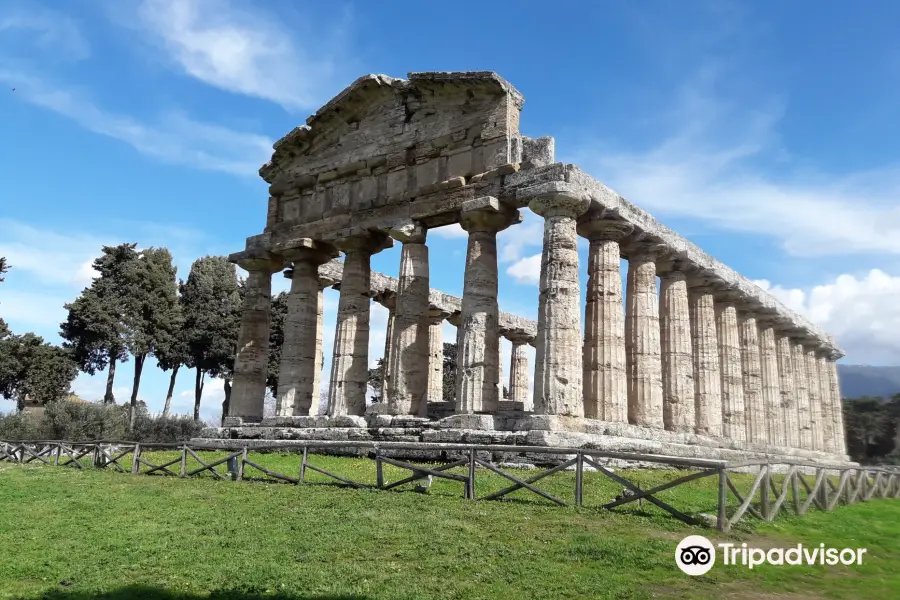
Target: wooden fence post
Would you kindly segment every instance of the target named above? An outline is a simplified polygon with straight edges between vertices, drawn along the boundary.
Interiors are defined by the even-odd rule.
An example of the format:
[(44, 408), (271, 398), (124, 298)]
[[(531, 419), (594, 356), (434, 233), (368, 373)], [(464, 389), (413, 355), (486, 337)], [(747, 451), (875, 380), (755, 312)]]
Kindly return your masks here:
[(61, 452), (61, 445), (58, 441), (56, 444), (55, 461), (54, 465), (59, 467), (59, 463)]
[(136, 443), (134, 450), (134, 454), (132, 467), (131, 474), (139, 474), (140, 464), (141, 447), (139, 443)]
[(475, 483), (475, 474), (476, 470), (475, 453), (474, 449), (469, 449), (469, 465), (467, 487), (468, 495), (468, 499), (472, 500), (476, 500)]
[(308, 447), (304, 445), (303, 450), (301, 464), (300, 466), (298, 480), (298, 485), (305, 482), (305, 475), (308, 459)]
[(242, 452), (241, 458), (238, 464), (237, 481), (241, 481), (243, 479), (244, 467), (247, 456), (247, 447), (245, 446)]
[(383, 465), (381, 460), (380, 451), (376, 450), (375, 456), (376, 466), (376, 484), (378, 489), (382, 489), (384, 485), (383, 469)]
[(584, 458), (583, 453), (579, 451), (576, 456), (576, 467), (575, 490), (575, 502), (576, 506), (582, 506), (583, 502), (583, 466)]
[(719, 531), (724, 532), (727, 524), (727, 473), (726, 469), (720, 469), (718, 473), (718, 497), (717, 516), (716, 529)]
[(771, 520), (770, 511), (770, 501), (769, 497), (770, 483), (770, 478), (769, 465), (765, 464), (760, 466), (761, 475), (760, 496), (760, 512), (764, 520), (769, 521)]

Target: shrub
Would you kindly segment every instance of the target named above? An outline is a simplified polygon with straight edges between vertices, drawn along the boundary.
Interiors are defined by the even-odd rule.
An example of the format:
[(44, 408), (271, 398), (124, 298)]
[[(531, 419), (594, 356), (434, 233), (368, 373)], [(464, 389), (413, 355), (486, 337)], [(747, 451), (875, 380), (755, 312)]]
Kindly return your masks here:
[(194, 421), (188, 416), (174, 416), (166, 417), (150, 415), (142, 406), (138, 408), (133, 433), (127, 431), (128, 407), (87, 402), (60, 401), (46, 404), (42, 416), (20, 413), (0, 415), (0, 439), (12, 441), (24, 440), (107, 441), (120, 440), (165, 443), (184, 441), (197, 436), (205, 425)]

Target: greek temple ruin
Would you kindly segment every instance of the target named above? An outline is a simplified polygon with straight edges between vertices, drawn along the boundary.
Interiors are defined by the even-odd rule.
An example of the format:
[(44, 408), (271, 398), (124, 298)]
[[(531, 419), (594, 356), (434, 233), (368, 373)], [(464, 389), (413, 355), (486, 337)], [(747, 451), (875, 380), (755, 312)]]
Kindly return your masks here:
[[(844, 355), (830, 336), (761, 289), (572, 164), (555, 162), (553, 138), (527, 138), (518, 131), (524, 96), (494, 72), (424, 72), (399, 79), (381, 75), (362, 76), (274, 145), (274, 155), (259, 173), (271, 187), (265, 228), (229, 259), (248, 272), (231, 399), (222, 427), (204, 430), (203, 438), (262, 440), (392, 440), (581, 447), (707, 458), (790, 457), (830, 463), (847, 462), (836, 360)], [(497, 232), (517, 226), (526, 207), (545, 220), (536, 321), (501, 312), (498, 302)], [(428, 230), (455, 223), (468, 234), (462, 298), (430, 289)], [(275, 416), (263, 418), (273, 276), (283, 271), (290, 280)], [(366, 407), (370, 312), (372, 300), (389, 309), (382, 401)], [(442, 397), (442, 322), (457, 326), (458, 368), (455, 399)], [(334, 347), (323, 349), (323, 289), (339, 289)], [(371, 256), (398, 243), (402, 247), (397, 279), (371, 270)], [(323, 355), (332, 352), (327, 414), (317, 414)], [(501, 364), (500, 338), (512, 343), (511, 364)], [(587, 265), (578, 260), (579, 236), (589, 241)], [(529, 365), (527, 346), (535, 348), (535, 365)], [(628, 261), (624, 287), (620, 259)]]

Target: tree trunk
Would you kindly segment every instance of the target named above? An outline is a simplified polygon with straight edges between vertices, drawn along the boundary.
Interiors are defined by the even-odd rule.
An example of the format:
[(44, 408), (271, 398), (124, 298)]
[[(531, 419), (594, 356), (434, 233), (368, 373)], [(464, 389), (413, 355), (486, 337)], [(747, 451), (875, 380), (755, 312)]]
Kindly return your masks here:
[(139, 355), (135, 355), (133, 387), (130, 400), (129, 413), (129, 432), (133, 431), (135, 418), (138, 395), (142, 370), (146, 358), (146, 354)]
[(198, 367), (196, 370), (195, 389), (194, 419), (196, 421), (200, 420), (199, 414), (200, 406), (204, 383), (203, 380), (203, 370)]
[(113, 391), (116, 367), (116, 352), (110, 352), (110, 357), (108, 369), (108, 374), (104, 399), (104, 404), (115, 404), (115, 399)]
[(224, 380), (224, 392), (225, 396), (222, 405), (222, 417), (223, 423), (225, 417), (228, 416), (228, 412), (230, 405), (230, 398), (232, 389), (231, 380), (227, 376)]
[(164, 406), (163, 413), (163, 417), (168, 417), (171, 406), (177, 374), (180, 367), (180, 365), (175, 365), (173, 369), (170, 377), (170, 381)]

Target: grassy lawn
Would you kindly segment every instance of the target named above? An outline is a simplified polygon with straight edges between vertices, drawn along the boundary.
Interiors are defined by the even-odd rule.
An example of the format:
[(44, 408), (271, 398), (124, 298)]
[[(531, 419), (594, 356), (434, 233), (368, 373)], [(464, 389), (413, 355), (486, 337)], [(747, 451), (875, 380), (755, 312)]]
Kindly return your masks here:
[[(729, 599), (900, 598), (900, 500), (874, 500), (822, 514), (814, 509), (804, 518), (784, 516), (765, 525), (749, 517), (727, 536), (683, 524), (646, 503), (604, 512), (597, 507), (614, 496), (622, 487), (595, 473), (585, 473), (585, 507), (564, 509), (524, 490), (503, 501), (474, 503), (463, 499), (461, 483), (437, 480), (428, 494), (349, 489), (328, 484), (323, 475), (307, 472), (307, 480), (318, 485), (217, 481), (210, 477), (181, 479), (57, 467), (0, 464), (0, 598), (73, 600), (134, 598), (188, 600), (210, 597), (235, 600), (263, 598), (372, 599), (475, 598), (704, 598)], [(727, 539), (763, 548), (796, 546), (866, 547), (868, 551), (862, 566), (715, 567), (706, 575), (692, 579), (674, 565), (675, 545), (689, 534), (702, 534), (716, 541)], [(716, 478), (699, 479), (659, 495), (690, 514), (715, 512)], [(375, 482), (373, 461), (316, 456), (312, 463), (360, 481)], [(295, 455), (251, 455), (251, 459), (273, 470), (296, 476), (299, 458)], [(574, 474), (564, 471), (537, 484), (566, 501), (572, 501)], [(624, 475), (644, 486), (663, 482), (685, 474), (671, 471), (629, 471)], [(480, 497), (509, 483), (480, 469), (477, 490)], [(386, 481), (401, 479), (408, 472), (385, 467)], [(147, 455), (157, 465), (172, 454)], [(746, 490), (750, 480), (739, 476), (740, 486)]]

